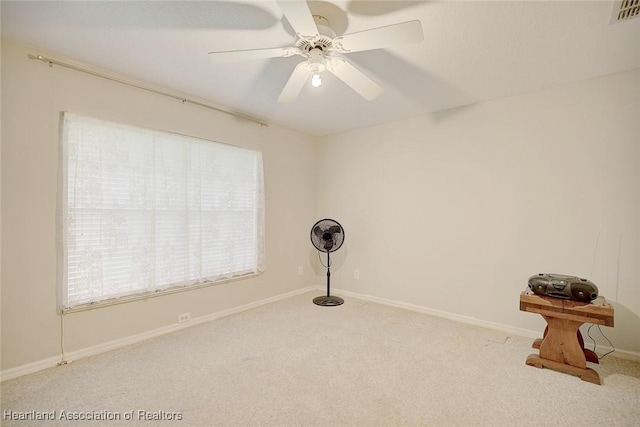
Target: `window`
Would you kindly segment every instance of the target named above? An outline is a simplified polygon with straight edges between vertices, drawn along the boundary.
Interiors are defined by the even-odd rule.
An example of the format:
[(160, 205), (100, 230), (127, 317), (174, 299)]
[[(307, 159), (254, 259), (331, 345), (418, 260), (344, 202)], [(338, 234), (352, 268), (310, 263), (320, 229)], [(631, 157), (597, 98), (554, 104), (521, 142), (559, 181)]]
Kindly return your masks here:
[(179, 135), (122, 125), (64, 113), (61, 122), (60, 237), (60, 265), (59, 277), (62, 309), (131, 295), (152, 293), (171, 288), (193, 286), (264, 271), (264, 208), (262, 158), (259, 152)]

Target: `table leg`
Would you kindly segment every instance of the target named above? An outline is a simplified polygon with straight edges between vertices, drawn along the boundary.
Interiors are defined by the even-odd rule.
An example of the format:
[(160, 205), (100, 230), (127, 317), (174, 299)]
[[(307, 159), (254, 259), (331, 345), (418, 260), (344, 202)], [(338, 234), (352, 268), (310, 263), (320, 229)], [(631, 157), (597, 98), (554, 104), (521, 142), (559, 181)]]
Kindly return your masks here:
[(578, 338), (578, 329), (583, 322), (547, 316), (543, 315), (548, 325), (547, 333), (540, 345), (539, 355), (530, 355), (527, 359), (526, 364), (540, 368), (546, 367), (551, 369), (558, 370), (579, 376), (582, 380), (600, 384), (600, 379), (598, 373), (592, 369), (586, 367), (586, 357)]
[[(593, 351), (584, 347), (584, 340), (580, 330), (578, 328), (577, 334), (577, 338), (580, 346), (582, 350), (585, 355), (586, 361), (594, 363), (599, 364), (599, 358), (597, 354)], [(548, 325), (544, 331), (542, 339), (536, 339), (532, 344), (532, 348), (539, 349), (541, 344), (543, 340), (547, 335), (548, 331)]]
[(545, 316), (543, 316), (547, 322), (548, 326), (548, 334), (543, 340), (540, 346), (540, 357), (550, 360), (584, 369), (586, 366), (586, 358), (577, 338), (578, 327), (584, 322)]

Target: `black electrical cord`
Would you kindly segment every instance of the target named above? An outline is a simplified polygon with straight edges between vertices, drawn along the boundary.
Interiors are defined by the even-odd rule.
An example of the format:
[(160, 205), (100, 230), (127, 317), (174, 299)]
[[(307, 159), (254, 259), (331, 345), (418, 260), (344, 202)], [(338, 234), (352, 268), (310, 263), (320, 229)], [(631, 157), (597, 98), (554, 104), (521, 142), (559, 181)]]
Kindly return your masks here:
[(318, 251), (318, 257), (321, 264), (324, 268), (329, 268), (331, 265), (331, 261), (329, 258), (329, 262), (328, 265), (325, 265), (322, 260), (320, 255), (321, 253), (322, 252)]
[[(607, 341), (610, 345), (612, 349), (603, 355), (598, 357), (600, 358), (598, 359), (602, 359), (616, 350), (613, 344), (603, 332), (601, 329), (600, 325), (597, 325), (599, 330), (601, 334)], [(594, 324), (591, 324), (587, 330), (587, 334), (589, 337), (593, 342), (594, 348), (593, 347), (594, 354), (596, 351), (596, 347), (597, 345), (595, 339), (590, 335), (590, 331)]]

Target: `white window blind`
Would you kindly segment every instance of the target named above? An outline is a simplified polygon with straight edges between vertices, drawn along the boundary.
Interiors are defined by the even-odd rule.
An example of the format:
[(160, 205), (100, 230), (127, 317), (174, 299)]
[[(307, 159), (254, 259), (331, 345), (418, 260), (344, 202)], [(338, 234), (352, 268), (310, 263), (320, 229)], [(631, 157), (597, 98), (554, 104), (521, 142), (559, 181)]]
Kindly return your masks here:
[(264, 209), (262, 157), (259, 152), (194, 138), (107, 122), (68, 113), (62, 115), (60, 199), (61, 219), (60, 295), (63, 308), (177, 287), (191, 286), (264, 271)]

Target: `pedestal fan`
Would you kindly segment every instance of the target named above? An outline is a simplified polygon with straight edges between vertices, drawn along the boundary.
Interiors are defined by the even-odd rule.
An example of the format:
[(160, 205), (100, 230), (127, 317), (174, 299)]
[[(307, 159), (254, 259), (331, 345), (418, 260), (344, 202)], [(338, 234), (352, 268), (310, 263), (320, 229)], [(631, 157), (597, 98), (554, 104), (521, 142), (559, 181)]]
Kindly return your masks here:
[(345, 237), (343, 228), (337, 221), (330, 219), (322, 219), (315, 224), (311, 229), (310, 236), (313, 245), (318, 251), (327, 253), (327, 289), (326, 296), (318, 296), (312, 300), (316, 305), (327, 306), (335, 306), (343, 304), (344, 300), (339, 297), (330, 295), (330, 268), (331, 264), (330, 257), (330, 253), (336, 251), (342, 246)]

